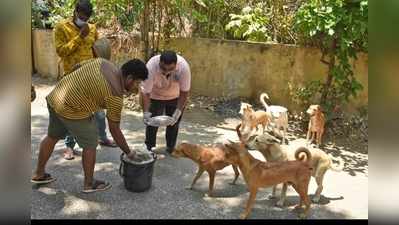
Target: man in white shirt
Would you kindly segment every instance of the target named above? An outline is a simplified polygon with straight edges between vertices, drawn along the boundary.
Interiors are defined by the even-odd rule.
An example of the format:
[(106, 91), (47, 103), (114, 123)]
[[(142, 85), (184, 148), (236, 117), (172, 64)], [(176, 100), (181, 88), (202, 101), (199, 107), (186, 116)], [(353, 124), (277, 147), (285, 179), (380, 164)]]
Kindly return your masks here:
[(156, 146), (156, 139), (158, 127), (149, 126), (148, 124), (149, 118), (165, 114), (169, 116), (173, 117), (173, 124), (166, 127), (166, 140), (167, 144), (166, 151), (171, 154), (175, 146), (178, 134), (179, 125), (188, 97), (191, 85), (191, 74), (189, 65), (184, 58), (172, 51), (166, 51), (159, 55), (152, 57), (147, 63), (148, 75), (148, 79), (144, 81), (141, 86), (141, 89), (143, 100), (144, 123), (147, 125), (146, 130), (146, 138), (145, 143), (149, 151)]

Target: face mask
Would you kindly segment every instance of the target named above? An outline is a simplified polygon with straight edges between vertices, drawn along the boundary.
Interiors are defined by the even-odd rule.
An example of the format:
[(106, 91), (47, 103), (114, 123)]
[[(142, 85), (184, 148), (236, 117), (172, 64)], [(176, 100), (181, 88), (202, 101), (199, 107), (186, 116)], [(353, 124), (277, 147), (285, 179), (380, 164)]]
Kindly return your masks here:
[(86, 23), (86, 22), (77, 17), (75, 21), (75, 24), (79, 27), (83, 27)]

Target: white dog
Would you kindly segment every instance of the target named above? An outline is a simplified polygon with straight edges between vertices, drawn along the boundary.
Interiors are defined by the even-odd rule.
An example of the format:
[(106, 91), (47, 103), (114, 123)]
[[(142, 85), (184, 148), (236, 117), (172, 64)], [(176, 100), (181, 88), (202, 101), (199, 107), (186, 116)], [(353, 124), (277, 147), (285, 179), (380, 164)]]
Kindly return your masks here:
[[(285, 144), (285, 138), (288, 127), (288, 109), (282, 106), (274, 105), (270, 105), (270, 106), (265, 102), (264, 98), (270, 99), (269, 98), (269, 97), (266, 93), (262, 93), (260, 96), (260, 100), (263, 105), (265, 108), (268, 115), (270, 119), (270, 123), (269, 124), (271, 127), (274, 133), (277, 134), (282, 137), (282, 144)], [(281, 128), (283, 131), (283, 133), (281, 133)], [(277, 130), (278, 132), (275, 131)]]

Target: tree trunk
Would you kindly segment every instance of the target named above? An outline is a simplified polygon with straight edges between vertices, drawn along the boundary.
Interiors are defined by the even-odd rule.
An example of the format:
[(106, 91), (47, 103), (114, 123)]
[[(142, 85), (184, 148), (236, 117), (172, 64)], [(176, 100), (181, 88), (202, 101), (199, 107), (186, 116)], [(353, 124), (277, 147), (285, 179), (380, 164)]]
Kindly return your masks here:
[(143, 17), (144, 15), (143, 22), (143, 34), (142, 39), (144, 43), (144, 58), (146, 62), (148, 61), (149, 57), (149, 29), (150, 25), (149, 16), (149, 9), (150, 11), (149, 5), (149, 1), (151, 0), (145, 0), (144, 3), (144, 12)]
[[(331, 50), (330, 48), (329, 54), (328, 69), (328, 73), (326, 81), (323, 88), (321, 97), (320, 101), (320, 105), (325, 105), (329, 91), (333, 81), (333, 71), (335, 64), (335, 60), (336, 44), (337, 42), (335, 38), (332, 43)], [(321, 61), (324, 61), (324, 56), (323, 54)]]
[(163, 15), (163, 10), (162, 1), (160, 1), (159, 4), (159, 10), (158, 27), (158, 33), (156, 45), (155, 49), (156, 53), (159, 53), (159, 43), (161, 38), (161, 34)]

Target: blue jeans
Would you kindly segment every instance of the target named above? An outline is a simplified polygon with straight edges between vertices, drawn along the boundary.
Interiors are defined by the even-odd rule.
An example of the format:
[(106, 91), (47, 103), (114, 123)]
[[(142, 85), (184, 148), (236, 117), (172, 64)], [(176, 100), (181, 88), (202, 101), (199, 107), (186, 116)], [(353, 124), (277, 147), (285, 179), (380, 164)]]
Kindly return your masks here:
[[(106, 125), (105, 118), (106, 116), (104, 111), (102, 110), (95, 113), (94, 114), (98, 131), (98, 135), (100, 140), (102, 141), (106, 141), (107, 139), (107, 135), (105, 129), (106, 129)], [(65, 142), (66, 146), (73, 149), (75, 147), (76, 143), (76, 142), (75, 138), (68, 133), (68, 134), (65, 139)]]

